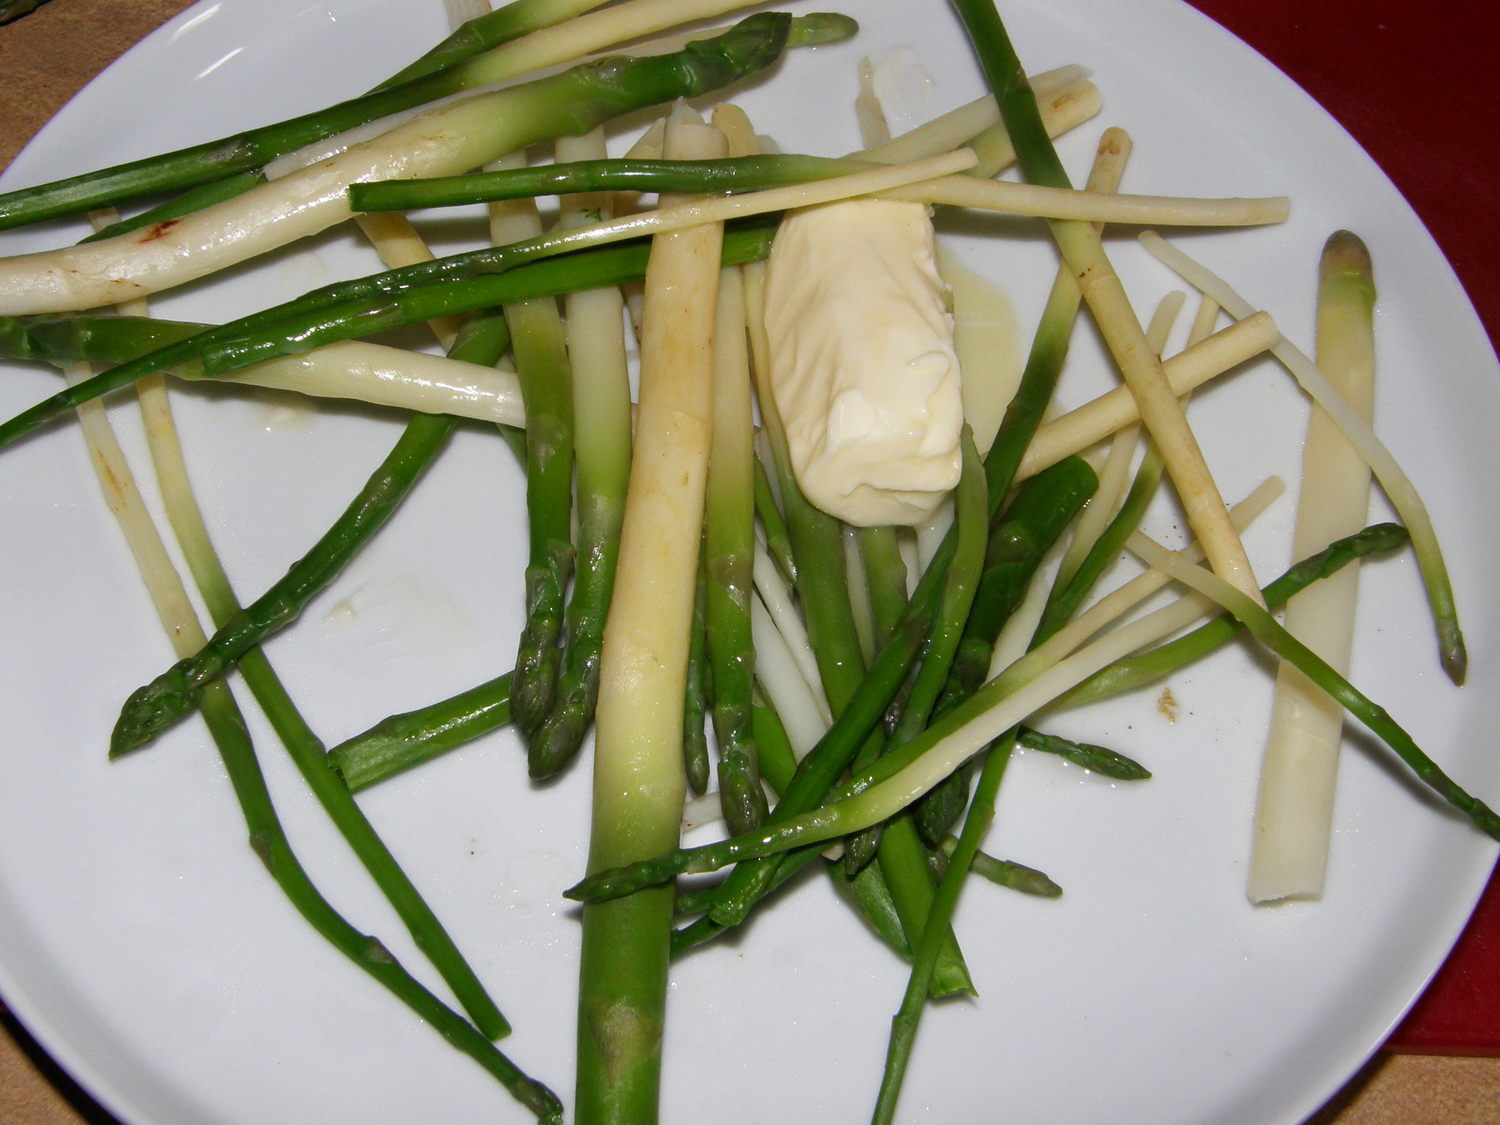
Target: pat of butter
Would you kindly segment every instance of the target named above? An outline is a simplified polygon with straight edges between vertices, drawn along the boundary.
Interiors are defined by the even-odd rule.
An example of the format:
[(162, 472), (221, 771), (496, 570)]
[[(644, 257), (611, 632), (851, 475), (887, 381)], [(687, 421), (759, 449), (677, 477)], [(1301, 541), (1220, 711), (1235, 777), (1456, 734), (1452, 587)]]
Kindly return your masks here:
[(765, 305), (772, 392), (786, 432), (793, 469), (804, 495), (818, 508), (855, 526), (912, 525), (923, 523), (958, 482), (963, 414), (959, 365), (953, 344), (953, 325), (935, 258), (935, 239), (928, 208), (922, 203), (859, 199), (794, 211), (781, 223), (768, 264)]

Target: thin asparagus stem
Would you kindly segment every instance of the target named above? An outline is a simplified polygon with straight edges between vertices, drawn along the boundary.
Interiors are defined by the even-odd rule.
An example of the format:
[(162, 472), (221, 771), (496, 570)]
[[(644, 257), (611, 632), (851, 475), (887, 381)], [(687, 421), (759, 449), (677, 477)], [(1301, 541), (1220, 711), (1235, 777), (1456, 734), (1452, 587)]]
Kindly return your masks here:
[[(712, 224), (656, 238), (646, 279), (636, 440), (653, 454), (632, 459), (615, 585), (604, 636), (596, 727), (589, 870), (642, 858), (677, 843), (685, 786), (682, 758), (683, 701), (694, 591), (700, 570), (701, 528), (711, 426), (712, 339), (723, 228)], [(584, 908), (578, 1011), (577, 1120), (595, 1125), (656, 1120), (673, 912), (673, 889), (659, 886), (629, 897)], [(666, 149), (668, 156), (699, 157), (723, 154), (723, 134), (690, 120), (691, 112), (680, 108), (667, 125)]]
[(694, 592), (692, 621), (685, 682), (682, 748), (683, 766), (689, 792), (697, 797), (706, 793), (712, 771), (707, 735), (709, 704), (708, 636), (706, 615), (707, 579), (700, 556), (700, 566)]
[(1089, 770), (1115, 780), (1129, 781), (1150, 779), (1151, 774), (1144, 766), (1132, 759), (1109, 748), (1094, 744), (1078, 742), (1023, 726), (1018, 729), (1014, 740), (1017, 746), (1055, 755)]
[[(552, 712), (561, 665), (566, 591), (573, 568), (572, 518), (573, 508), (574, 434), (572, 371), (560, 309), (554, 297), (539, 297), (502, 306), (511, 335), (512, 351), (526, 413), (525, 470), (529, 552), (524, 574), (525, 621), (519, 639), (511, 689), (511, 711), (518, 728), (527, 740)], [(491, 240), (500, 245), (541, 236), (541, 222), (535, 206), (529, 199), (491, 206)], [(503, 163), (522, 163), (521, 156)], [(534, 777), (547, 774), (532, 768)]]
[[(970, 867), (971, 872), (1000, 886), (1037, 897), (1056, 898), (1063, 894), (1062, 888), (1042, 871), (1014, 861), (996, 858), (982, 851), (975, 851)], [(946, 835), (940, 844), (940, 854), (947, 860), (951, 860), (958, 843), (957, 837)]]
[[(564, 304), (568, 351), (573, 378), (574, 444), (578, 524), (576, 534), (577, 559), (565, 619), (564, 655), (553, 708), (527, 741), (528, 767), (533, 776), (547, 776), (576, 755), (593, 718), (598, 689), (600, 645), (612, 591), (632, 446), (630, 388), (623, 313), (624, 299), (618, 286), (604, 286), (566, 294)], [(579, 195), (560, 200), (559, 228), (567, 229), (585, 222), (592, 216), (608, 217), (611, 213), (607, 196)], [(556, 155), (603, 152), (602, 129), (582, 137), (559, 139)]]
[[(1120, 661), (1091, 676), (1056, 701), (1054, 708), (1074, 707), (1134, 690), (1169, 674), (1221, 647), (1240, 633), (1241, 625), (1226, 613), (1169, 642)], [(1279, 608), (1294, 594), (1357, 559), (1392, 552), (1409, 544), (1408, 532), (1398, 524), (1384, 523), (1370, 526), (1297, 563), (1265, 587), (1261, 593), (1269, 610)]]
[(328, 750), (328, 762), (352, 792), (362, 790), (476, 739), (510, 721), (509, 692), (511, 673), (507, 673), (446, 699), (415, 710), (386, 717), (368, 729)]
[(477, 1029), (454, 1012), (417, 981), (377, 939), (359, 932), (325, 901), (299, 863), (281, 827), (241, 717), (223, 683), (210, 684), (202, 694), (201, 709), (209, 725), (246, 820), (251, 846), (292, 904), (321, 935), (438, 1031), (449, 1043), (478, 1062), (541, 1121), (561, 1125), (561, 1104), (548, 1088), (525, 1075)]
[(413, 180), (379, 180), (351, 184), (348, 190), (351, 207), (362, 212), (398, 211), (465, 205), (546, 195), (624, 191), (680, 193), (741, 192), (797, 184), (870, 169), (873, 164), (855, 159), (783, 154), (734, 156), (711, 162), (685, 162), (643, 159), (598, 159)]
[(758, 750), (752, 723), (752, 696), (755, 666), (750, 610), (753, 594), (755, 457), (750, 368), (742, 277), (737, 266), (721, 271), (715, 333), (713, 440), (708, 469), (705, 527), (705, 632), (711, 693), (711, 714), (719, 756), (716, 771), (724, 820), (734, 834), (760, 825), (767, 813), (767, 801), (761, 780)]
[(1170, 553), (1138, 532), (1131, 538), (1130, 549), (1155, 569), (1159, 569), (1224, 606), (1256, 639), (1287, 661), (1296, 665), (1310, 680), (1342, 704), (1347, 711), (1384, 742), (1420, 780), (1490, 837), (1500, 841), (1500, 815), (1455, 782), (1420, 748), (1412, 737), (1381, 707), (1357, 689), (1312, 650), (1285, 630), (1264, 608), (1212, 574), (1169, 557)]
[(972, 864), (993, 816), (996, 795), (1011, 755), (1012, 739), (1004, 736), (985, 752), (979, 778), (958, 840), (936, 890), (928, 929), (913, 951), (912, 968), (899, 1010), (893, 1019), (886, 1062), (872, 1120), (877, 1125), (888, 1125), (893, 1120), (897, 1100), (929, 990), (941, 949), (929, 936), (952, 916)]
[[(306, 396), (358, 401), (412, 412), (441, 413), (496, 423), (507, 433), (525, 421), (515, 372), (373, 342), (347, 341), (302, 354), (254, 365), (226, 376), (227, 383), (295, 392)], [(114, 364), (136, 359), (166, 342), (179, 341), (210, 327), (141, 317), (84, 315), (75, 317), (0, 318), (0, 356), (40, 361), (63, 367), (80, 361), (98, 364)]]

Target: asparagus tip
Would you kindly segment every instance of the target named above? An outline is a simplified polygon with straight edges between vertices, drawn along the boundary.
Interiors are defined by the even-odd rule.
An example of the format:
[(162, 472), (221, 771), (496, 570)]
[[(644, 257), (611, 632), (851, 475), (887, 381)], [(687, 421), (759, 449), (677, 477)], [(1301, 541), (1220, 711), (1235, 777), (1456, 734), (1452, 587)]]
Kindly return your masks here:
[(788, 47), (814, 46), (841, 42), (853, 37), (858, 32), (858, 22), (853, 18), (841, 13), (822, 12), (793, 17), (788, 40)]
[(1463, 686), (1467, 672), (1467, 654), (1466, 645), (1459, 627), (1456, 622), (1446, 622), (1441, 631), (1441, 662), (1443, 669), (1455, 686)]
[(1320, 260), (1320, 278), (1322, 282), (1337, 282), (1351, 287), (1351, 291), (1356, 293), (1367, 309), (1374, 306), (1375, 294), (1372, 259), (1367, 246), (1359, 236), (1347, 230), (1337, 230), (1326, 240)]

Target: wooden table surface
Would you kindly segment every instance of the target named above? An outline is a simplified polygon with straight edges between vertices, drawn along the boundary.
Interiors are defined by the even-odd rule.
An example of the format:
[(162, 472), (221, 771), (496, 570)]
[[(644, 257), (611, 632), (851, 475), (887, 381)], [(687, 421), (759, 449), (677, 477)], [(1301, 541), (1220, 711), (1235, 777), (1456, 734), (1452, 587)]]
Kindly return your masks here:
[[(52, 0), (37, 11), (0, 30), (0, 169), (4, 168), (37, 130), (79, 89), (130, 45), (188, 6), (187, 0)], [(1381, 1053), (1376, 1056), (1308, 1125), (1413, 1125), (1420, 1122), (1448, 1125), (1493, 1125), (1500, 1120), (1500, 1059)], [(24, 1028), (0, 1005), (0, 1122), (22, 1125), (109, 1125), (115, 1120), (67, 1077), (28, 1036)]]

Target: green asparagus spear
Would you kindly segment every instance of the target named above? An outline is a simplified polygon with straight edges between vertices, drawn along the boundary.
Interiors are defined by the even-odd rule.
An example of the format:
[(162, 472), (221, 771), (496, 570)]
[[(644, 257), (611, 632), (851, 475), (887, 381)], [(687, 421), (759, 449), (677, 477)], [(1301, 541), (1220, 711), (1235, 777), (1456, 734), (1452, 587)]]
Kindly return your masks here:
[[(1223, 614), (1178, 638), (1103, 669), (1058, 699), (1055, 708), (1077, 706), (1133, 690), (1169, 674), (1223, 645), (1240, 633), (1241, 627), (1230, 614)], [(1400, 549), (1410, 541), (1406, 530), (1398, 524), (1382, 523), (1331, 544), (1328, 548), (1296, 564), (1261, 590), (1268, 609), (1276, 609), (1298, 591), (1355, 560)]]
[(510, 721), (509, 694), (510, 672), (459, 694), (417, 710), (388, 716), (367, 730), (328, 750), (329, 765), (341, 776), (351, 792), (361, 790), (458, 747)]
[(111, 737), (110, 756), (114, 758), (146, 744), (160, 729), (193, 710), (205, 685), (217, 678), (267, 636), (293, 621), (314, 594), (321, 590), (398, 507), (451, 434), (456, 421), (446, 416), (414, 415), (398, 442), (328, 532), (269, 590), (222, 625), (198, 655), (182, 660), (127, 700)]
[(558, 194), (609, 191), (640, 191), (702, 194), (757, 190), (843, 175), (873, 167), (872, 163), (852, 159), (784, 154), (765, 154), (696, 162), (638, 159), (602, 159), (411, 180), (380, 180), (352, 184), (348, 192), (351, 206), (357, 211), (405, 211)]
[(504, 310), (513, 335), (513, 352), (526, 412), (525, 442), (529, 556), (525, 571), (525, 621), (519, 641), (511, 693), (512, 716), (525, 737), (535, 732), (552, 709), (562, 657), (561, 643), (566, 589), (574, 561), (571, 527), (573, 482), (573, 427), (571, 375), (561, 321), (555, 298), (545, 297), (507, 305)]
[(252, 847), (291, 903), (325, 939), (404, 1002), (454, 1046), (477, 1061), (543, 1123), (562, 1125), (561, 1105), (553, 1092), (524, 1074), (480, 1032), (441, 1001), (412, 976), (377, 939), (358, 931), (323, 898), (294, 854), (280, 824), (244, 724), (225, 685), (218, 683), (207, 686), (200, 702), (242, 810)]
[(721, 809), (731, 832), (749, 831), (763, 821), (767, 810), (752, 719), (752, 701), (755, 655), (751, 632), (751, 600), (753, 596), (755, 451), (750, 368), (742, 277), (739, 268), (721, 270), (715, 341), (713, 443), (710, 452), (705, 510), (705, 623), (712, 721), (719, 753), (717, 772)]
[(697, 797), (706, 793), (712, 771), (707, 734), (709, 703), (708, 639), (706, 613), (707, 581), (700, 550), (700, 563), (695, 591), (685, 685), (682, 745), (684, 773), (689, 791)]

